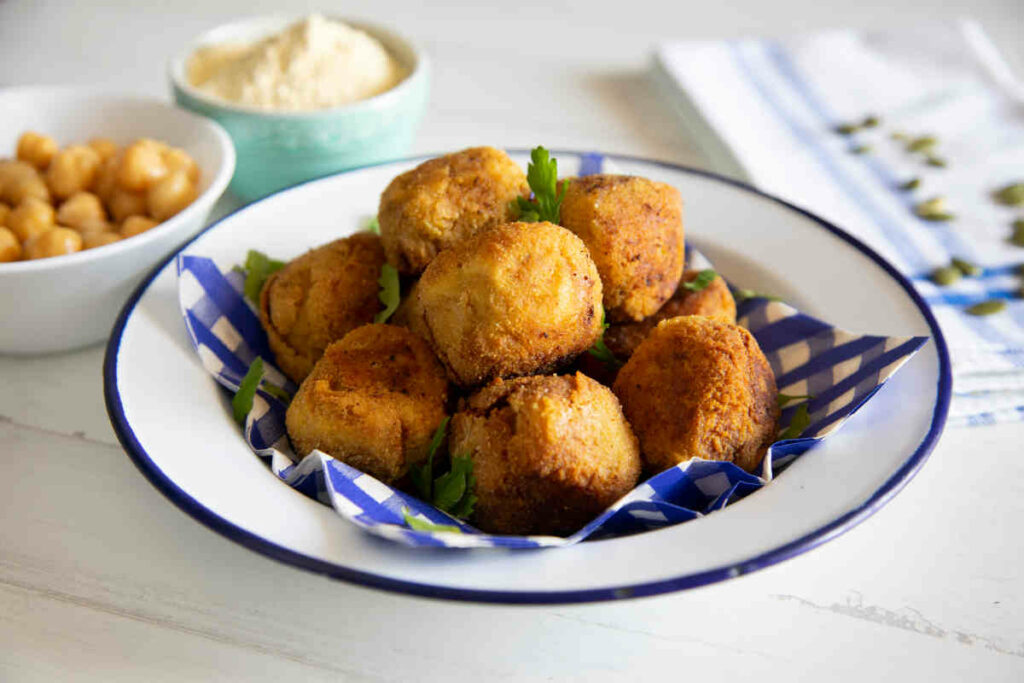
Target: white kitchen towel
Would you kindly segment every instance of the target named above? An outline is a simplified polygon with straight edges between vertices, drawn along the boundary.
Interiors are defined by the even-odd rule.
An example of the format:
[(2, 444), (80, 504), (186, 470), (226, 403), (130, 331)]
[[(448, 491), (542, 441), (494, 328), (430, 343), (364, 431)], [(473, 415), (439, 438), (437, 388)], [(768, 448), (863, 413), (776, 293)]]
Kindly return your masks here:
[[(1011, 183), (1024, 182), (1024, 90), (976, 22), (877, 32), (838, 30), (784, 40), (757, 39), (728, 42), (683, 42), (660, 45), (655, 56), (655, 75), (717, 170), (746, 179), (757, 187), (819, 214), (870, 244), (909, 277), (933, 309), (952, 350), (955, 395), (950, 414), (950, 424), (978, 424), (1024, 419), (1024, 301), (1019, 295), (1024, 249), (1009, 242), (1015, 220), (1024, 219), (1024, 210), (996, 203), (992, 192)], [(956, 256), (983, 267), (981, 274), (945, 287), (933, 285), (928, 276)], [(951, 221), (928, 221), (914, 214), (919, 202), (944, 197)], [(992, 299), (1004, 301), (1005, 310), (985, 317), (967, 314), (966, 307)], [(908, 139), (931, 136), (937, 141), (929, 153), (908, 151)], [(858, 124), (856, 132), (843, 134), (836, 129), (845, 124)], [(878, 117), (877, 126), (858, 126), (869, 117)], [(902, 186), (916, 177), (920, 185), (911, 191)]]

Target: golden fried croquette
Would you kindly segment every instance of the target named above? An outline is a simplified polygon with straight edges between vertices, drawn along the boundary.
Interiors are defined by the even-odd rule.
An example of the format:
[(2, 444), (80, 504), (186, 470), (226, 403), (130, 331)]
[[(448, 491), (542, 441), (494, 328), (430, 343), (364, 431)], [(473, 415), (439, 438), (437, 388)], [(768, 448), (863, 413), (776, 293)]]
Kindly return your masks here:
[(689, 270), (684, 272), (675, 294), (653, 315), (641, 321), (611, 324), (605, 332), (604, 340), (610, 351), (621, 361), (627, 360), (636, 348), (662, 320), (680, 316), (697, 315), (716, 318), (731, 323), (736, 323), (736, 305), (732, 295), (723, 278), (717, 276), (701, 291), (692, 291), (683, 286), (697, 278), (699, 270)]
[(424, 334), (454, 382), (464, 387), (478, 385), (494, 378), (541, 373), (565, 363), (590, 346), (601, 333), (601, 285), (597, 270), (581, 239), (557, 225), (542, 223), (507, 223), (482, 232), (438, 254), (424, 272), (416, 287), (417, 305), (412, 307), (421, 320), (408, 326)]
[(641, 444), (645, 466), (654, 473), (693, 458), (729, 461), (748, 471), (753, 471), (760, 463), (768, 446), (775, 440), (779, 412), (776, 386), (772, 370), (752, 334), (737, 325), (701, 316), (684, 316), (662, 321), (639, 346), (617, 376), (613, 388)]
[(378, 298), (380, 271), (385, 259), (379, 237), (368, 233), (359, 233), (346, 238), (337, 240), (312, 250), (288, 263), (286, 267), (269, 277), (265, 283), (260, 295), (260, 319), (279, 368), (297, 383), (302, 381), (330, 343), (339, 339), (355, 328), (370, 322), (382, 307)]
[(497, 380), (468, 398), (453, 418), (449, 446), (450, 454), (471, 457), (476, 481), (475, 525), (489, 533), (570, 535), (636, 486), (641, 467), (637, 442), (616, 398), (610, 390), (582, 374), (565, 376), (534, 376), (505, 381)]
[(301, 456), (318, 449), (387, 483), (393, 482), (404, 476), (410, 466), (425, 459), (433, 433), (446, 415), (448, 384), (444, 371), (424, 341), (406, 329), (390, 325), (371, 324), (357, 328), (329, 346), (299, 389), (287, 410), (286, 428), (296, 453)]
[(381, 196), (378, 214), (381, 235), (388, 261), (404, 274), (420, 274), (438, 252), (473, 235), (484, 228), (515, 219), (513, 205), (518, 196), (528, 197), (529, 192), (524, 172), (505, 152), (491, 147), (478, 147), (432, 159), (393, 179)]
[(684, 233), (682, 219), (682, 203), (679, 191), (668, 185), (639, 177), (608, 175), (591, 175), (570, 180), (561, 207), (561, 224), (575, 233), (585, 242), (598, 268), (604, 288), (604, 304), (609, 322), (638, 321), (654, 314), (674, 293), (683, 270), (684, 254)]

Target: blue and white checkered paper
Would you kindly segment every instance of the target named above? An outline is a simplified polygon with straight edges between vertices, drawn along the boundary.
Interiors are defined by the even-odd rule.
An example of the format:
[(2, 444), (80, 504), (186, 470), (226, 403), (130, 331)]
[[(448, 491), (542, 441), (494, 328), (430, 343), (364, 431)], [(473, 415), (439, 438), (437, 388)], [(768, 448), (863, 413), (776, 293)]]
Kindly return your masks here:
[[(413, 546), (460, 548), (534, 548), (567, 546), (588, 539), (627, 535), (680, 523), (711, 513), (769, 483), (775, 474), (821, 439), (826, 438), (881, 387), (888, 378), (928, 340), (923, 337), (902, 338), (860, 335), (840, 330), (781, 303), (756, 298), (739, 305), (739, 320), (756, 338), (774, 370), (780, 392), (791, 395), (813, 395), (808, 406), (811, 422), (798, 438), (778, 441), (770, 447), (757, 476), (729, 463), (696, 460), (676, 466), (644, 482), (570, 537), (489, 535), (318, 450), (296, 463), (285, 429), (286, 404), (260, 389), (244, 427), (245, 440), (280, 479), (303, 493), (333, 507), (343, 517), (372, 534)], [(177, 260), (180, 305), (190, 339), (204, 367), (226, 389), (236, 391), (251, 362), (258, 356), (265, 360), (266, 380), (293, 393), (297, 389), (270, 362), (273, 358), (256, 314), (242, 295), (243, 275), (233, 271), (222, 271), (207, 257), (180, 255)], [(423, 531), (410, 529), (403, 520), (406, 512), (426, 522), (456, 526), (458, 531)], [(783, 409), (780, 434), (793, 418), (798, 402)], [(690, 266), (705, 267), (706, 262), (700, 254), (689, 253)]]

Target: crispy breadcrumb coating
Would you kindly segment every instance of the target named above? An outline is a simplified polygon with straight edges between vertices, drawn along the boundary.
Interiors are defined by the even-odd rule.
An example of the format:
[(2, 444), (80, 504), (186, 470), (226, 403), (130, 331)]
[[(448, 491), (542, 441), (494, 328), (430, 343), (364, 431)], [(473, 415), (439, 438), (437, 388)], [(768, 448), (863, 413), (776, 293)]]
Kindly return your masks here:
[(488, 533), (570, 535), (636, 486), (641, 466), (637, 441), (613, 392), (583, 374), (564, 376), (537, 376), (494, 382), (467, 399), (452, 420), (450, 453), (473, 458), (476, 502), (474, 524)]
[(302, 384), (287, 410), (286, 427), (296, 453), (301, 456), (318, 449), (387, 483), (395, 482), (406, 474), (410, 465), (425, 460), (432, 435), (445, 416), (448, 397), (448, 384), (444, 371), (424, 341), (406, 329), (390, 325), (372, 324), (358, 328), (330, 346)]
[(414, 275), (421, 273), (439, 251), (452, 246), (488, 227), (513, 220), (515, 216), (513, 206), (517, 196), (529, 196), (525, 173), (505, 152), (491, 147), (477, 147), (429, 160), (392, 180), (381, 196), (378, 214), (381, 235), (388, 261), (402, 273)]
[(779, 412), (775, 380), (770, 366), (752, 335), (740, 326), (701, 316), (688, 316), (668, 319), (660, 323), (638, 347), (617, 376), (613, 388), (640, 442), (646, 468), (654, 473), (693, 458), (729, 461), (750, 472), (756, 469), (776, 435)]

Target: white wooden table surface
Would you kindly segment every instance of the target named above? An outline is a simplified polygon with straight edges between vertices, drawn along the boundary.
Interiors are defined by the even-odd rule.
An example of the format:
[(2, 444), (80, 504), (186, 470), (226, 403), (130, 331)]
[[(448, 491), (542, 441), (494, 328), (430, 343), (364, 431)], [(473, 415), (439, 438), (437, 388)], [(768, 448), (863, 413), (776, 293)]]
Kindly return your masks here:
[[(190, 520), (147, 483), (118, 446), (105, 415), (101, 390), (102, 346), (39, 359), (0, 358), (0, 681), (381, 680), (631, 680), (649, 676), (822, 680), (1024, 680), (1024, 426), (1016, 424), (947, 432), (922, 472), (881, 512), (837, 540), (791, 561), (729, 582), (678, 594), (612, 604), (518, 608), (446, 603), (376, 592), (312, 575), (252, 553)], [(981, 20), (1018, 72), (1024, 71), (1024, 9), (1019, 0), (980, 0), (826, 3), (810, 0), (690, 4), (660, 2), (432, 3), (367, 0), (339, 5), (337, 11), (393, 24), (420, 39), (436, 60), (432, 104), (414, 151), (429, 152), (482, 144), (604, 149), (699, 165), (703, 162), (644, 77), (650, 49), (656, 40), (784, 33), (812, 28), (901, 24), (971, 14)], [(164, 59), (197, 31), (237, 16), (280, 9), (262, 0), (207, 0), (201, 3), (64, 3), (0, 0), (0, 85), (82, 82), (165, 96)], [(303, 12), (306, 3), (290, 3), (289, 12)]]

